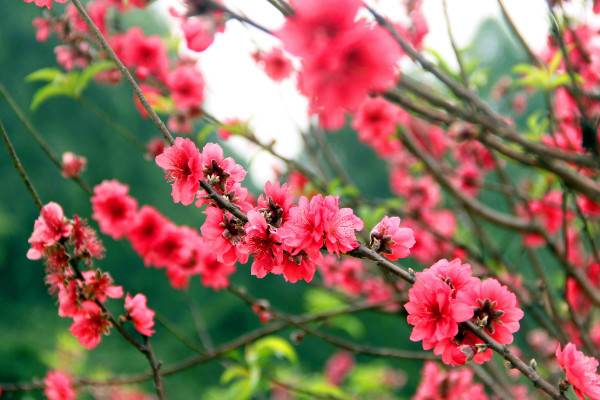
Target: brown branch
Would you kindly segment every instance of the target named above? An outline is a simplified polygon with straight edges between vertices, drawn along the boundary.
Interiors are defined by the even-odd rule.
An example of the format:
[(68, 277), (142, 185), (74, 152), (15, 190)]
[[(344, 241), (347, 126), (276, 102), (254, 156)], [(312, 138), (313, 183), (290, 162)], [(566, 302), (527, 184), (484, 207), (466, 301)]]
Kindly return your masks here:
[(1, 121), (0, 122), (0, 134), (1, 134), (9, 155), (12, 161), (15, 168), (19, 174), (25, 185), (27, 189), (31, 195), (37, 207), (41, 210), (43, 204), (33, 185), (30, 180), (19, 159), (9, 138)]

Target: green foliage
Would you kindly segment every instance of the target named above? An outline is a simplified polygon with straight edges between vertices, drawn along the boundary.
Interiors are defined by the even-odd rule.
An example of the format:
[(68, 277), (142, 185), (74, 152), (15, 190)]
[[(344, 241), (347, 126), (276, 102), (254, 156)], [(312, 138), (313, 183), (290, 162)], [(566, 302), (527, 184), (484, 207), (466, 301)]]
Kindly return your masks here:
[[(512, 68), (513, 72), (521, 75), (521, 77), (512, 83), (516, 86), (527, 86), (536, 88), (548, 92), (557, 88), (571, 83), (571, 79), (568, 73), (558, 73), (557, 70), (562, 60), (562, 52), (557, 52), (547, 66), (546, 65), (536, 66), (525, 63), (518, 64)], [(575, 78), (578, 83), (584, 83), (583, 78), (578, 74), (574, 74)]]
[(259, 340), (247, 347), (245, 360), (250, 364), (254, 364), (255, 363), (260, 366), (267, 366), (274, 358), (287, 360), (292, 364), (296, 364), (298, 361), (295, 350), (288, 341), (276, 336), (271, 336)]
[(338, 298), (326, 292), (320, 290), (314, 289), (307, 289), (304, 294), (305, 309), (311, 313), (316, 313), (338, 309), (344, 307), (345, 303)]
[(25, 80), (28, 82), (48, 82), (47, 84), (36, 91), (31, 101), (30, 108), (33, 111), (37, 110), (41, 104), (54, 97), (64, 96), (78, 99), (88, 86), (92, 78), (98, 73), (113, 68), (112, 62), (106, 61), (102, 61), (91, 65), (82, 71), (63, 72), (62, 70), (55, 68), (43, 68), (32, 73), (26, 76)]

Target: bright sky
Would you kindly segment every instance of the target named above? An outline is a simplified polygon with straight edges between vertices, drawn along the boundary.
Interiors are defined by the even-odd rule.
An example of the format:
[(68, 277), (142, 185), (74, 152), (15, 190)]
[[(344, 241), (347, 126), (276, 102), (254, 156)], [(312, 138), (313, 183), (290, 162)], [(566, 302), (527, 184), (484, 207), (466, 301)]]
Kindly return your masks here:
[[(253, 28), (245, 26), (237, 21), (228, 21), (225, 34), (217, 34), (215, 41), (210, 48), (198, 56), (200, 66), (208, 86), (206, 109), (221, 120), (229, 118), (251, 119), (251, 127), (264, 143), (276, 138), (276, 150), (285, 156), (292, 157), (300, 151), (302, 145), (298, 130), (307, 127), (308, 121), (306, 114), (307, 101), (296, 91), (294, 81), (289, 79), (280, 84), (274, 83), (258, 68), (250, 55), (258, 46), (265, 51), (277, 44), (277, 40)], [(453, 33), (460, 48), (467, 45), (481, 22), (489, 17), (502, 19), (496, 0), (449, 0), (448, 4)], [(542, 48), (545, 42), (547, 29), (546, 0), (504, 0), (505, 5), (519, 29), (535, 51)], [(429, 24), (430, 32), (426, 40), (426, 47), (434, 49), (452, 64), (454, 57), (448, 38), (441, 0), (424, 0), (424, 11)], [(283, 22), (283, 17), (265, 0), (226, 0), (226, 5), (271, 29), (279, 27)], [(275, 158), (263, 152), (252, 158), (250, 173), (257, 185), (262, 186), (266, 180), (273, 179), (272, 165), (280, 165)], [(392, 18), (399, 13), (400, 0), (366, 0), (378, 10)], [(245, 141), (239, 139), (239, 143), (232, 143), (241, 155), (250, 159), (254, 153), (245, 148)], [(164, 7), (176, 0), (164, 0), (160, 7)]]

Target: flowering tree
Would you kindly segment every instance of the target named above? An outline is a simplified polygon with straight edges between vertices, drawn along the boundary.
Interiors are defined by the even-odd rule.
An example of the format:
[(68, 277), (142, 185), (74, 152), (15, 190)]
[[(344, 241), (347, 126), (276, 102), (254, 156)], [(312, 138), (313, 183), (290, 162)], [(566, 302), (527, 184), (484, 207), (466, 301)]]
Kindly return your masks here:
[[(152, 300), (133, 287), (120, 286), (99, 262), (106, 254), (101, 237), (86, 219), (70, 213), (55, 202), (43, 202), (20, 162), (2, 124), (0, 130), (12, 161), (40, 211), (29, 240), (28, 259), (44, 261), (50, 294), (58, 300), (58, 316), (72, 320), (69, 331), (87, 351), (118, 335), (146, 358), (147, 370), (96, 378), (75, 375), (72, 371), (50, 370), (43, 381), (0, 383), (2, 396), (41, 389), (49, 400), (72, 399), (85, 392), (96, 398), (131, 399), (151, 397), (127, 385), (152, 380), (158, 399), (170, 397), (163, 379), (214, 359), (224, 366), (221, 385), (196, 397), (217, 398), (395, 398), (406, 379), (421, 382), (413, 399), (557, 398), (600, 399), (600, 378), (597, 374), (600, 325), (595, 311), (600, 302), (600, 254), (596, 246), (600, 205), (598, 126), (600, 31), (573, 15), (560, 1), (548, 2), (549, 28), (547, 47), (537, 55), (524, 40), (500, 0), (498, 4), (528, 60), (513, 67), (514, 77), (501, 77), (488, 97), (483, 97), (477, 69), (455, 44), (449, 18), (447, 23), (459, 70), (454, 71), (422, 47), (429, 29), (419, 1), (403, 1), (402, 23), (380, 12), (376, 0), (266, 0), (283, 18), (282, 25), (272, 30), (236, 11), (227, 1), (189, 0), (168, 12), (187, 48), (169, 52), (168, 40), (121, 23), (121, 16), (147, 8), (145, 0), (73, 0), (61, 8), (49, 0), (24, 0), (46, 9), (33, 22), (40, 42), (55, 34), (61, 43), (55, 50), (60, 67), (32, 71), (27, 80), (46, 82), (31, 99), (32, 111), (56, 95), (79, 99), (92, 80), (104, 86), (128, 83), (141, 117), (153, 120), (160, 135), (140, 147), (140, 164), (145, 152), (166, 175), (155, 190), (171, 192), (173, 202), (205, 217), (201, 226), (178, 225), (151, 204), (142, 204), (128, 192), (136, 183), (107, 179), (92, 187), (82, 178), (87, 159), (66, 150), (60, 161), (1, 84), (0, 92), (65, 178), (74, 180), (90, 197), (93, 218), (101, 234), (128, 243), (146, 266), (165, 270), (166, 284), (184, 292), (196, 275), (204, 286), (239, 297), (265, 326), (216, 345), (204, 329), (202, 346), (192, 343), (166, 322), (160, 324), (194, 354), (171, 364), (161, 363), (162, 351), (151, 343), (158, 328)], [(312, 125), (304, 135), (309, 162), (288, 159), (253, 133), (250, 123), (240, 120), (220, 121), (205, 110), (205, 80), (191, 53), (209, 49), (216, 35), (227, 35), (226, 22), (232, 20), (275, 37), (278, 45), (268, 50), (257, 48), (251, 57), (275, 83), (294, 78), (299, 92), (307, 98)], [(325, 135), (348, 124), (389, 168), (391, 195), (381, 199), (359, 189)], [(222, 143), (234, 135), (269, 152), (287, 165), (255, 195), (248, 190), (246, 170), (217, 143), (206, 141), (213, 130)], [(229, 281), (233, 274), (253, 275), (258, 280), (277, 274), (274, 285), (308, 284), (314, 307), (299, 316), (278, 308), (278, 298), (265, 298)], [(302, 371), (295, 348), (276, 332), (294, 326), (293, 341), (300, 342), (306, 334), (335, 347), (323, 371)], [(391, 317), (412, 331), (406, 338), (389, 331), (395, 345), (388, 348), (355, 333), (364, 315), (371, 321)], [(425, 360), (421, 376), (393, 367), (392, 360)], [(539, 94), (544, 99), (521, 126), (512, 119), (525, 112), (528, 100)], [(140, 140), (99, 109), (95, 112), (139, 148)], [(600, 1), (575, 1), (589, 20), (600, 11)], [(492, 104), (511, 96), (513, 112), (503, 115)], [(390, 361), (376, 366), (358, 353)], [(198, 137), (184, 137), (202, 126)], [(412, 61), (418, 69), (401, 68)], [(506, 204), (490, 203), (499, 196)]]

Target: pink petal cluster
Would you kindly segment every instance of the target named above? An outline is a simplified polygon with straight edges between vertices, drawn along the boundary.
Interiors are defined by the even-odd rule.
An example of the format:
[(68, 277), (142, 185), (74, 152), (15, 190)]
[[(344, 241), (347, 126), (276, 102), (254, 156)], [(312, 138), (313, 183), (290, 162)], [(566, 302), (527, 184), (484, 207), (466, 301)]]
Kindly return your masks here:
[(166, 82), (176, 106), (179, 110), (184, 111), (194, 108), (199, 108), (202, 104), (204, 100), (204, 80), (201, 74), (197, 69), (190, 65), (181, 65), (174, 69), (168, 76)]
[(435, 362), (429, 361), (425, 363), (422, 374), (422, 380), (415, 395), (411, 400), (488, 400), (488, 396), (486, 395), (482, 384), (474, 382), (472, 370), (465, 368), (447, 371), (441, 370)]
[(352, 354), (344, 351), (341, 351), (334, 354), (326, 361), (324, 374), (327, 382), (335, 386), (339, 386), (352, 371), (355, 365), (355, 360)]
[(147, 307), (147, 301), (146, 296), (142, 294), (138, 294), (132, 297), (128, 293), (125, 298), (125, 308), (127, 312), (127, 317), (132, 319), (136, 329), (145, 336), (152, 336), (154, 332), (152, 328), (154, 325), (154, 317), (155, 313)]
[(409, 116), (404, 110), (380, 97), (366, 99), (355, 112), (352, 127), (357, 131), (359, 139), (374, 148), (379, 155), (383, 157), (390, 156), (399, 152), (401, 144), (399, 140), (395, 137), (397, 125), (408, 121)]
[(175, 145), (167, 149), (160, 155), (156, 157), (156, 164), (166, 171), (166, 177), (172, 184), (172, 196), (175, 203), (181, 202), (184, 206), (192, 203), (200, 186), (199, 181), (204, 178), (202, 163), (202, 159), (199, 151), (191, 140), (178, 137), (175, 141)]
[(92, 218), (98, 222), (101, 232), (110, 236), (115, 239), (119, 239), (123, 237), (129, 229), (131, 220), (135, 215), (138, 205), (137, 200), (128, 195), (129, 187), (114, 180), (109, 181), (105, 181), (94, 187), (94, 194), (91, 199), (93, 213)]
[(140, 27), (132, 27), (124, 34), (114, 35), (111, 40), (111, 46), (125, 65), (130, 68), (134, 68), (139, 79), (143, 81), (151, 77), (157, 78), (164, 82), (167, 76), (170, 62), (165, 44), (158, 36), (145, 36)]
[[(49, 9), (51, 9), (53, 0), (27, 0), (23, 0), (27, 3), (35, 2), (35, 6), (36, 5), (39, 7), (46, 7)], [(58, 3), (64, 3), (68, 0), (54, 0), (55, 1)]]
[(292, 73), (294, 69), (291, 60), (285, 56), (281, 48), (275, 47), (267, 52), (259, 52), (254, 55), (254, 57), (258, 64), (273, 81), (280, 82), (289, 77)]
[(99, 343), (103, 334), (108, 334), (108, 328), (112, 325), (106, 319), (102, 312), (101, 308), (93, 301), (85, 301), (81, 303), (81, 312), (73, 316), (73, 322), (69, 329), (72, 335), (77, 338), (80, 344), (90, 350), (96, 347)]
[(451, 287), (443, 281), (426, 274), (409, 290), (409, 302), (404, 306), (409, 315), (407, 319), (408, 323), (414, 326), (410, 337), (411, 341), (423, 341), (423, 348), (427, 350), (432, 348), (439, 342), (445, 339), (452, 338), (458, 334), (458, 324), (473, 318), (473, 308), (454, 299)]
[(123, 297), (123, 290), (122, 286), (113, 286), (114, 281), (108, 273), (103, 273), (99, 270), (94, 271), (90, 270), (88, 271), (83, 271), (82, 274), (84, 278), (83, 292), (88, 299), (94, 298), (103, 303), (105, 302), (107, 298), (113, 298), (115, 299)]
[(235, 266), (232, 262), (227, 264), (217, 260), (208, 240), (200, 236), (197, 231), (186, 226), (178, 226), (169, 220), (154, 208), (150, 206), (142, 206), (131, 222), (127, 237), (133, 248), (149, 267), (151, 265), (157, 268), (166, 268), (166, 273), (173, 287), (180, 289), (188, 287), (190, 278), (195, 275), (201, 275), (203, 285), (217, 290), (228, 286), (228, 276), (235, 272)]
[(392, 261), (407, 257), (410, 253), (410, 249), (414, 246), (415, 242), (414, 233), (411, 228), (400, 228), (400, 217), (392, 217), (384, 216), (381, 222), (376, 225), (371, 232), (370, 237), (371, 240), (370, 245), (373, 250), (383, 255)]
[(568, 343), (562, 350), (559, 344), (556, 350), (556, 357), (559, 364), (565, 372), (567, 380), (572, 384), (576, 395), (579, 400), (585, 400), (586, 397), (593, 400), (600, 400), (600, 377), (597, 373), (599, 363), (595, 358), (586, 356), (582, 352), (577, 350), (576, 346), (572, 343)]
[(329, 129), (337, 129), (343, 125), (343, 115), (348, 110), (355, 111), (367, 97), (369, 92), (385, 90), (394, 83), (397, 73), (397, 63), (400, 57), (400, 47), (383, 28), (355, 18), (362, 4), (361, 0), (304, 0), (291, 2), (295, 13), (287, 17), (284, 25), (277, 33), (287, 51), (301, 58), (302, 66), (298, 81), (298, 89), (308, 97), (310, 111), (321, 116), (321, 123)]
[(69, 376), (60, 371), (50, 371), (43, 380), (44, 386), (44, 394), (48, 400), (72, 400), (76, 398), (76, 394), (71, 385), (71, 380)]
[(472, 360), (479, 364), (491, 359), (492, 353), (490, 349), (480, 352), (476, 345), (483, 342), (472, 333), (459, 325), (462, 322), (469, 320), (483, 327), (486, 333), (502, 344), (510, 344), (513, 340), (513, 333), (520, 329), (519, 321), (525, 315), (518, 306), (516, 296), (494, 279), (480, 280), (472, 276), (470, 266), (457, 259), (450, 262), (444, 259), (439, 261), (431, 267), (416, 275), (418, 280), (409, 291), (409, 302), (404, 306), (409, 313), (408, 320), (409, 324), (414, 325), (410, 340), (417, 341), (422, 340), (424, 349), (434, 348), (435, 355), (441, 355), (444, 363), (454, 366), (464, 364)]
[(69, 237), (72, 231), (72, 226), (65, 218), (61, 206), (54, 202), (51, 202), (42, 207), (39, 218), (34, 222), (34, 230), (28, 241), (32, 246), (27, 253), (27, 258), (34, 260), (42, 258), (44, 249), (53, 245), (62, 239)]

